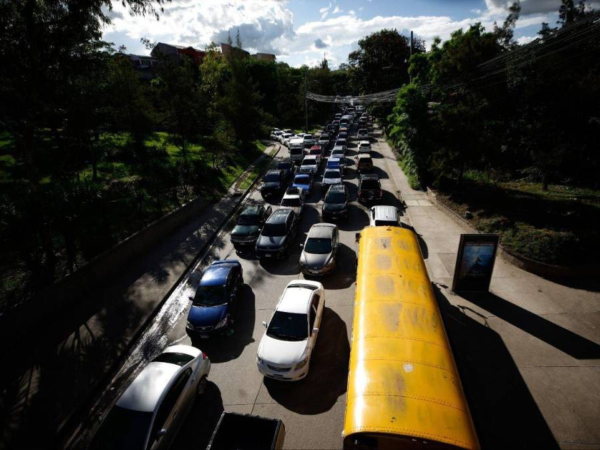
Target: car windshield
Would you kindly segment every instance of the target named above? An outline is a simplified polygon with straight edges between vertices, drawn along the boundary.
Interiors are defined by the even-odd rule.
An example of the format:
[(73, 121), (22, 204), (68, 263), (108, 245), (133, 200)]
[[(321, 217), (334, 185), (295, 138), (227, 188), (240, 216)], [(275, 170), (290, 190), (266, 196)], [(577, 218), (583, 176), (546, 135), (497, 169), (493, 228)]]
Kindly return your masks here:
[(262, 231), (262, 235), (267, 237), (284, 236), (286, 233), (285, 223), (266, 223)]
[(260, 219), (258, 215), (254, 214), (244, 214), (239, 216), (238, 223), (240, 225), (249, 226), (253, 226), (261, 224), (260, 223)]
[(398, 226), (398, 224), (396, 221), (386, 220), (376, 220), (375, 223), (376, 226)]
[(267, 174), (264, 179), (265, 182), (279, 182), (279, 174), (275, 173), (271, 173), (273, 174)]
[(294, 180), (294, 183), (299, 184), (309, 184), (310, 180), (311, 179), (307, 176), (296, 176)]
[(344, 193), (340, 192), (332, 192), (328, 193), (325, 199), (325, 203), (344, 203), (346, 199)]
[(201, 306), (208, 307), (220, 305), (226, 303), (225, 294), (225, 287), (221, 285), (216, 286), (199, 286), (193, 301), (194, 306)]
[(293, 197), (295, 198), (286, 198), (282, 200), (281, 205), (281, 206), (290, 207), (300, 207), (301, 205), (300, 199), (297, 197)]
[(327, 238), (309, 238), (306, 243), (304, 248), (307, 253), (320, 254), (326, 254), (331, 253), (332, 248), (332, 244), (331, 239)]
[(299, 154), (303, 154), (304, 150), (303, 148), (294, 147), (290, 149), (290, 154), (293, 155)]
[(321, 149), (314, 149), (310, 150), (310, 155), (320, 155), (322, 153)]
[(153, 412), (143, 412), (131, 410), (117, 406), (115, 406), (110, 412), (99, 431), (91, 447), (93, 449), (136, 450), (144, 450), (152, 420)]
[(306, 314), (276, 311), (271, 321), (267, 330), (267, 335), (275, 339), (290, 341), (299, 341), (307, 339), (308, 335), (308, 323)]
[(326, 170), (324, 174), (324, 178), (332, 178), (334, 179), (341, 178), (341, 175), (339, 170)]
[(339, 139), (336, 143), (336, 145), (346, 145), (346, 143), (345, 139)]
[(361, 189), (378, 189), (380, 188), (379, 183), (377, 180), (371, 179), (366, 179), (368, 180), (363, 180), (361, 184)]
[(286, 170), (290, 169), (291, 165), (290, 163), (281, 163), (277, 165), (278, 169)]
[(304, 160), (302, 164), (304, 166), (313, 166), (317, 164), (316, 160)]

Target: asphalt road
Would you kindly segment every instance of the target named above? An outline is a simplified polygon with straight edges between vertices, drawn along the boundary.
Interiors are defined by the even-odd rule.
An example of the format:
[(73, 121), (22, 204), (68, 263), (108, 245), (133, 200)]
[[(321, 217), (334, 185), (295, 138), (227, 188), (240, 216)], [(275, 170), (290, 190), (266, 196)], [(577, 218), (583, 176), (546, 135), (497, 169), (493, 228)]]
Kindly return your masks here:
[[(338, 223), (341, 247), (338, 252), (338, 266), (332, 274), (320, 279), (326, 290), (326, 306), (318, 342), (312, 357), (310, 372), (306, 379), (294, 383), (278, 382), (263, 378), (256, 368), (256, 354), (264, 329), (261, 322), (269, 319), (285, 286), (289, 281), (303, 277), (298, 264), (301, 247), (311, 226), (319, 221), (322, 198), (319, 182), (308, 197), (292, 252), (286, 260), (260, 263), (251, 253), (245, 254), (237, 253), (230, 242), (228, 232), (234, 223), (227, 225), (199, 267), (173, 294), (164, 307), (169, 314), (159, 315), (155, 326), (145, 334), (155, 336), (147, 342), (164, 343), (165, 334), (169, 342), (192, 344), (204, 351), (212, 361), (209, 386), (205, 395), (195, 406), (179, 433), (174, 449), (205, 449), (222, 410), (282, 419), (286, 428), (285, 449), (340, 449), (342, 444), (341, 433), (343, 428), (355, 289), (355, 262), (357, 247), (354, 234), (368, 225), (367, 209), (357, 202), (357, 179), (354, 160), (357, 143), (355, 139), (350, 142), (347, 157), (349, 165), (344, 181), (349, 190), (351, 202), (348, 219)], [(211, 260), (234, 258), (241, 261), (244, 273), (244, 296), (239, 308), (234, 333), (229, 336), (191, 341), (185, 330), (190, 295), (198, 281), (202, 266)], [(381, 146), (386, 144), (381, 139), (379, 130), (372, 132), (373, 159), (385, 193), (381, 204), (399, 205), (396, 184), (387, 175), (387, 165), (397, 163), (382, 155)], [(247, 202), (263, 202), (259, 192), (255, 191), (248, 196)], [(283, 146), (274, 163), (281, 161), (290, 155)], [(155, 353), (141, 350), (136, 355)], [(156, 335), (163, 333), (162, 339), (156, 339)], [(135, 366), (131, 360), (127, 365)]]

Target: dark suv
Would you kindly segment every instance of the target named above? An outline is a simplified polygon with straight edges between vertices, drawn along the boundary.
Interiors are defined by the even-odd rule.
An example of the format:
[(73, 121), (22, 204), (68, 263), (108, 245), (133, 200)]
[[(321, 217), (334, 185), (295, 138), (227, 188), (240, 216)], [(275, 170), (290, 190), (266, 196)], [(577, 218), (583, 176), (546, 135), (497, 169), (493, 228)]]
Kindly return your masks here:
[(383, 193), (380, 182), (378, 174), (361, 174), (359, 179), (358, 192), (358, 201), (364, 203), (378, 201), (382, 199)]
[(285, 207), (277, 210), (267, 219), (255, 246), (256, 255), (259, 259), (272, 258), (285, 258), (289, 253), (297, 231), (297, 216), (293, 209)]
[(250, 246), (254, 246), (264, 223), (270, 215), (272, 211), (271, 206), (259, 205), (253, 205), (244, 209), (238, 218), (236, 224), (231, 233), (231, 241), (235, 248), (239, 250), (244, 247)]
[(339, 219), (340, 218), (347, 218), (348, 214), (348, 193), (345, 185), (341, 184), (331, 185), (325, 196), (322, 208), (322, 219), (323, 221)]
[(260, 186), (260, 190), (262, 197), (266, 199), (266, 198), (280, 195), (285, 191), (286, 185), (286, 176), (284, 170), (269, 170), (263, 178), (262, 183)]

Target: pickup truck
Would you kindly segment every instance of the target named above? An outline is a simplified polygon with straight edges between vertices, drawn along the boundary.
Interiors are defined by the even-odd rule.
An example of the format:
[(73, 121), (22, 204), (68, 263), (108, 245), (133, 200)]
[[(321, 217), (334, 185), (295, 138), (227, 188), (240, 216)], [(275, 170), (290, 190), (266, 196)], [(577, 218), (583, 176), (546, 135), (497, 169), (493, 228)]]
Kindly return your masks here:
[(257, 449), (266, 450), (278, 450), (283, 448), (285, 433), (285, 428), (284, 424), (281, 420), (265, 418), (246, 414), (231, 413), (223, 412), (210, 440), (206, 450), (253, 450)]

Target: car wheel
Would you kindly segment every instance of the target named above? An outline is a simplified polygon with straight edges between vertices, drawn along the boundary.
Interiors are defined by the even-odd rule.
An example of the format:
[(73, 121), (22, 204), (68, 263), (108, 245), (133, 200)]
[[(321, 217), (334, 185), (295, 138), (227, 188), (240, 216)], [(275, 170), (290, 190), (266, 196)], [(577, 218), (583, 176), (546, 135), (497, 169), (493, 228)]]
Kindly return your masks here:
[(206, 376), (203, 376), (200, 380), (198, 384), (196, 392), (198, 396), (199, 396), (203, 395), (206, 390), (206, 388), (208, 384), (208, 380)]

